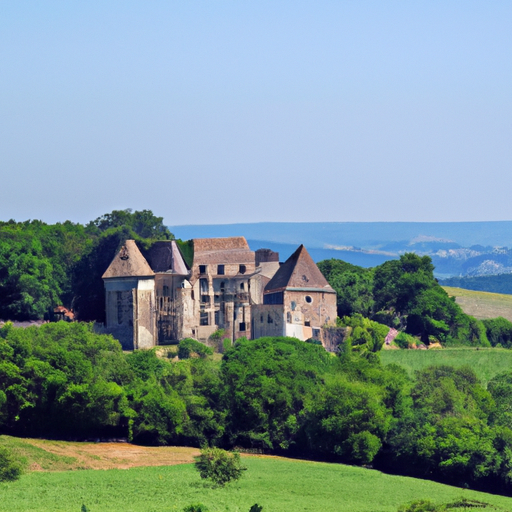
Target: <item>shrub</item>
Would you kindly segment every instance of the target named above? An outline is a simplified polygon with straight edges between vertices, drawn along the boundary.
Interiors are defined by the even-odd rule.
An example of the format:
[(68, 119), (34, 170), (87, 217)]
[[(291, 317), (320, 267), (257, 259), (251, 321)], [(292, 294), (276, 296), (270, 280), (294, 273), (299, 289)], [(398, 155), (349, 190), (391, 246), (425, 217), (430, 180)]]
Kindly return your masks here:
[(196, 504), (192, 504), (188, 506), (186, 506), (183, 510), (183, 512), (209, 512), (209, 509), (204, 505), (200, 503)]
[(239, 453), (230, 453), (219, 448), (213, 447), (211, 448), (205, 447), (201, 449), (201, 454), (195, 458), (195, 466), (202, 478), (211, 480), (216, 486), (223, 486), (228, 483), (239, 479), (247, 468), (242, 466)]
[(398, 512), (441, 512), (447, 509), (443, 506), (439, 506), (435, 504), (429, 500), (418, 500), (406, 505), (402, 505), (398, 510)]
[(258, 505), (256, 502), (249, 510), (249, 512), (261, 512), (263, 509), (263, 507)]
[(194, 352), (203, 358), (214, 353), (211, 348), (191, 338), (187, 338), (179, 342), (178, 348), (178, 357), (181, 359), (188, 359), (193, 351)]
[(413, 336), (404, 332), (401, 332), (396, 336), (394, 341), (396, 345), (403, 349), (409, 349), (413, 347), (416, 343), (419, 343), (419, 340)]
[(5, 447), (0, 447), (0, 482), (13, 481), (18, 480), (22, 473), (22, 467), (21, 463), (17, 460), (10, 450)]

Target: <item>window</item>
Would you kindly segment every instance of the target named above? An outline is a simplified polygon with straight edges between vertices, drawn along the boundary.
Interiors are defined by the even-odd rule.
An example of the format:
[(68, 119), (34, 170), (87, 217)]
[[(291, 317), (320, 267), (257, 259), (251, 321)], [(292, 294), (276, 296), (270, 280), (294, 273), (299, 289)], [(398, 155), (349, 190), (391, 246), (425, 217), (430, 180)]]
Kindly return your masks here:
[(314, 327), (312, 331), (313, 338), (318, 339), (320, 338), (320, 329), (316, 329)]
[(166, 297), (170, 296), (169, 291), (169, 286), (165, 285), (163, 287), (163, 296), (167, 296)]
[(208, 295), (201, 295), (201, 302), (204, 303), (210, 303), (210, 296)]
[(243, 290), (245, 290), (245, 287), (243, 281), (240, 285), (240, 289)]
[(209, 313), (207, 312), (200, 312), (200, 324), (201, 326), (205, 326), (209, 325)]
[(239, 331), (243, 331), (242, 332), (246, 331), (246, 324), (245, 322), (241, 322), (239, 325)]
[(268, 324), (272, 324), (273, 322), (273, 320), (271, 316), (270, 315), (269, 313), (267, 320)]
[(305, 326), (310, 327), (310, 321), (305, 321)]
[(263, 323), (264, 322), (264, 318), (262, 314), (260, 317), (260, 323)]
[(207, 270), (207, 266), (205, 265), (199, 265), (199, 273), (202, 274), (206, 274)]
[(264, 295), (264, 304), (283, 304), (283, 292), (273, 292), (275, 293), (271, 293)]
[(224, 275), (225, 273), (225, 265), (218, 265), (217, 267), (217, 271), (218, 275)]
[(216, 310), (218, 311), (215, 311), (214, 316), (215, 320), (214, 321), (215, 325), (220, 325), (220, 311)]
[(246, 266), (241, 264), (240, 266), (239, 264), (239, 273), (241, 274), (245, 274), (246, 270)]
[(220, 291), (223, 292), (225, 291), (225, 284), (226, 283), (222, 282), (220, 284)]
[(293, 301), (291, 303), (291, 310), (294, 311), (295, 311), (296, 307), (296, 303), (297, 302)]
[(201, 294), (208, 294), (208, 280), (205, 278), (201, 278), (200, 281), (200, 290)]
[(312, 297), (308, 295), (306, 296), (305, 297), (305, 301), (308, 303), (312, 303)]
[(292, 317), (290, 312), (287, 312), (287, 323), (292, 323)]

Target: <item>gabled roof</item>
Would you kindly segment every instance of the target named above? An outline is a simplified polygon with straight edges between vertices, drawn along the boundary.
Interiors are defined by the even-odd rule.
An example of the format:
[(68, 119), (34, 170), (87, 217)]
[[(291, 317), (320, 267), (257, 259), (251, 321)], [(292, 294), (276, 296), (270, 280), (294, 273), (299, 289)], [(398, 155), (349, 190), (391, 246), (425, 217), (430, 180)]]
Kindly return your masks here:
[(251, 251), (245, 238), (243, 237), (230, 237), (228, 238), (215, 238), (193, 239), (194, 251), (194, 265), (203, 264), (220, 264), (239, 263), (241, 264), (254, 263), (255, 259), (255, 253)]
[(319, 289), (317, 291), (334, 292), (323, 275), (320, 271), (303, 245), (300, 245), (298, 249), (282, 264), (265, 288), (265, 293), (287, 289)]
[(154, 243), (148, 253), (148, 262), (154, 272), (163, 273), (170, 273), (180, 275), (188, 275), (190, 271), (184, 260), (180, 250), (176, 242), (174, 240), (170, 241), (159, 241)]
[(103, 279), (121, 277), (149, 277), (154, 276), (154, 273), (146, 260), (138, 248), (134, 240), (126, 240), (125, 244), (120, 249), (103, 275)]

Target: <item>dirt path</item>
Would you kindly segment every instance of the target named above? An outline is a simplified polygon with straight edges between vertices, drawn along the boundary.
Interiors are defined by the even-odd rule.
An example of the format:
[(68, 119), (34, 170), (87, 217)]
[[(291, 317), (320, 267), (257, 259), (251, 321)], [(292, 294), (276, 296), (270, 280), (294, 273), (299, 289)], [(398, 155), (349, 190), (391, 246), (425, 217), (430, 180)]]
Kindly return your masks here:
[[(194, 456), (199, 455), (199, 449), (186, 447), (148, 447), (138, 446), (127, 443), (85, 443), (52, 441), (33, 439), (24, 439), (25, 442), (60, 457), (70, 457), (77, 460), (69, 465), (78, 469), (126, 469), (138, 466), (157, 466), (181, 464), (194, 462)], [(37, 470), (43, 470), (37, 466), (30, 469)]]

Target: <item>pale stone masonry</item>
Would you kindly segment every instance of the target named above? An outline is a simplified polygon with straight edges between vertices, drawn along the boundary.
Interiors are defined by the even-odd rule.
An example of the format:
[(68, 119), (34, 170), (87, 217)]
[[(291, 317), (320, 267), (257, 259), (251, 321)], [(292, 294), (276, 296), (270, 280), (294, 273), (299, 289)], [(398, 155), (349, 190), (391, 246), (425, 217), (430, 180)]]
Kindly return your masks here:
[(133, 240), (127, 240), (103, 275), (106, 297), (106, 329), (120, 340), (125, 349), (149, 348), (160, 343), (191, 337), (204, 342), (218, 329), (224, 329), (224, 336), (232, 340), (242, 337), (253, 338), (264, 336), (292, 336), (302, 340), (310, 338), (323, 340), (322, 327), (336, 325), (336, 295), (302, 245), (284, 264), (280, 265), (277, 253), (267, 249), (251, 251), (244, 237), (193, 239), (193, 261), (191, 269), (186, 263), (175, 240), (154, 243), (145, 258)]

